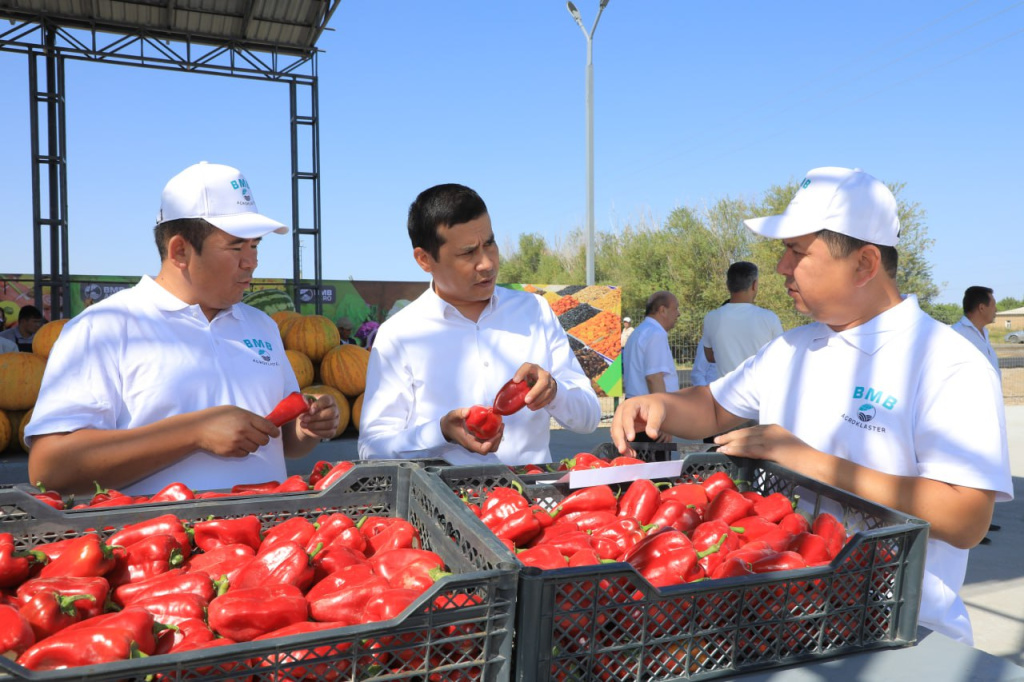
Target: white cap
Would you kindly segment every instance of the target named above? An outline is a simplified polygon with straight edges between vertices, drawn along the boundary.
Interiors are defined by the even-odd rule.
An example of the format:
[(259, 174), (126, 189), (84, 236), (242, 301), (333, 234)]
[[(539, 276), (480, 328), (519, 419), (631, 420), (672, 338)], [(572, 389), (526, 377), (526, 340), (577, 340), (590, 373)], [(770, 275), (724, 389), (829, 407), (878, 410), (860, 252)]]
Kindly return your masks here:
[(202, 161), (185, 169), (170, 180), (163, 190), (157, 224), (184, 218), (201, 218), (218, 228), (237, 238), (246, 239), (260, 238), (271, 232), (286, 234), (289, 228), (258, 213), (251, 189), (241, 172), (229, 166)]
[(895, 246), (898, 241), (900, 229), (896, 199), (883, 183), (861, 170), (836, 167), (822, 167), (809, 171), (793, 199), (782, 214), (744, 220), (745, 225), (754, 232), (766, 237), (780, 239), (799, 237), (825, 229), (878, 245)]
[(631, 323), (631, 318), (627, 316), (622, 318), (622, 321), (626, 323)]

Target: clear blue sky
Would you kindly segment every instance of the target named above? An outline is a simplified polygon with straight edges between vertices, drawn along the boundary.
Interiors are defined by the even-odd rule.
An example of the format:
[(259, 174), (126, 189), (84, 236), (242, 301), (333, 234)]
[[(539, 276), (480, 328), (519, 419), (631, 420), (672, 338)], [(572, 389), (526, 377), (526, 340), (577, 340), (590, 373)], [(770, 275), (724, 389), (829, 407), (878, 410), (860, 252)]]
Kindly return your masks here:
[[(768, 3), (751, 1), (610, 0), (594, 40), (595, 87), (596, 221), (598, 231), (616, 231), (642, 220), (661, 222), (678, 206), (709, 204), (724, 196), (755, 199), (772, 184), (798, 179), (812, 166), (858, 166), (886, 181), (906, 182), (904, 198), (921, 203), (934, 247), (929, 255), (942, 302), (958, 302), (966, 285), (991, 285), (999, 296), (1023, 297), (1024, 196), (1024, 2), (950, 0)], [(407, 206), (420, 190), (441, 182), (461, 182), (477, 189), (488, 204), (500, 246), (510, 246), (525, 232), (537, 232), (554, 244), (585, 222), (584, 37), (560, 0), (508, 2), (343, 0), (319, 44), (324, 275), (328, 279), (425, 280), (414, 263), (404, 229)], [(164, 182), (183, 168), (201, 159), (238, 166), (247, 175), (262, 213), (290, 222), (288, 92), (281, 84), (70, 61), (67, 70), (71, 272), (86, 275), (139, 275), (159, 270), (151, 232)], [(25, 56), (0, 52), (0, 226), (0, 273), (32, 273), (27, 66)], [(258, 277), (290, 277), (292, 240), (271, 235), (263, 243)], [(576, 0), (589, 29), (599, 0)]]

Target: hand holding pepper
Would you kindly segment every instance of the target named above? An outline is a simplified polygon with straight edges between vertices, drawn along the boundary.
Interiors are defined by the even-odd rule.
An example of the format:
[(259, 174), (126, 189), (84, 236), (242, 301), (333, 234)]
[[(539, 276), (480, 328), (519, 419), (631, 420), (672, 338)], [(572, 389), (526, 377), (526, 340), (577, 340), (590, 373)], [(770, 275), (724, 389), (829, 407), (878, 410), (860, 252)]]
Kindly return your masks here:
[[(524, 383), (530, 388), (521, 399), (523, 404), (531, 410), (535, 411), (543, 408), (550, 404), (557, 395), (558, 387), (557, 382), (552, 374), (535, 363), (524, 363), (516, 371), (509, 384)], [(498, 400), (496, 399), (494, 407), (498, 408)], [(514, 411), (521, 409), (517, 406)]]
[[(470, 451), (482, 455), (497, 451), (503, 434), (504, 425), (500, 424), (496, 433), (490, 437), (482, 440), (471, 431), (468, 423), (471, 412), (475, 408), (460, 408), (451, 411), (441, 418), (440, 425), (442, 433), (447, 441), (461, 446)], [(490, 409), (480, 406), (474, 407), (486, 411)], [(499, 420), (500, 415), (492, 415)]]

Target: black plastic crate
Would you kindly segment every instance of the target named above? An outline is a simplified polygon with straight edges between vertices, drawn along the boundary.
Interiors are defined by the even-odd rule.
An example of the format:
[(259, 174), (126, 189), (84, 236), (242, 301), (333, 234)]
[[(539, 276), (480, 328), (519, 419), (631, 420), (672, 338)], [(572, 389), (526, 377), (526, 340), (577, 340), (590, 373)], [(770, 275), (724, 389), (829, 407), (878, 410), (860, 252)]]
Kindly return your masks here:
[[(452, 572), (426, 591), (401, 618), (296, 636), (64, 670), (33, 673), (0, 656), (0, 673), (27, 680), (243, 680), (429, 680), (510, 680), (518, 564), (492, 550), (477, 519), (439, 481), (416, 466), (394, 463), (361, 465), (330, 489), (313, 494), (211, 499), (176, 505), (175, 514), (192, 522), (213, 516), (231, 518), (255, 514), (266, 528), (293, 516), (316, 517), (324, 513), (345, 513), (355, 518), (368, 514), (403, 517), (418, 529), (423, 547), (439, 554)], [(79, 535), (99, 527), (104, 538), (126, 525), (155, 516), (149, 509), (126, 507), (107, 508), (99, 525), (96, 516), (61, 515), (56, 521), (24, 520), (7, 524), (2, 530), (13, 534), (19, 548)], [(323, 647), (314, 659), (297, 660), (290, 652)]]
[[(916, 640), (928, 523), (807, 478), (775, 464), (699, 452), (683, 459), (682, 481), (724, 470), (745, 489), (800, 497), (801, 508), (812, 514), (830, 510), (844, 523), (853, 537), (829, 566), (654, 588), (628, 564), (620, 563), (545, 571), (523, 566), (520, 573), (514, 677), (518, 680), (649, 680), (712, 679), (860, 651), (910, 645)], [(522, 481), (502, 467), (430, 469), (453, 491), (475, 490)], [(571, 491), (562, 485), (526, 485), (526, 496), (550, 509)], [(492, 533), (487, 541), (496, 553), (504, 547)]]

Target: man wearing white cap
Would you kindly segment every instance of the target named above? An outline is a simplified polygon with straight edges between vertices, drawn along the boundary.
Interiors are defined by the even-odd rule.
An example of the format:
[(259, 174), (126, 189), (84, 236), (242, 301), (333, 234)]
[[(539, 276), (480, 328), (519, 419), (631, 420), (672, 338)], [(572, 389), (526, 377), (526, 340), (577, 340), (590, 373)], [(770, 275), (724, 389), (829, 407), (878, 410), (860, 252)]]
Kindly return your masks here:
[[(973, 640), (967, 611), (958, 594), (963, 582), (969, 550), (983, 539), (991, 521), (994, 501), (1012, 500), (1004, 411), (998, 376), (981, 354), (964, 352), (965, 343), (955, 332), (921, 311), (914, 296), (901, 296), (896, 285), (898, 222), (896, 200), (886, 186), (863, 171), (830, 167), (810, 170), (784, 214), (744, 221), (754, 233), (782, 240), (786, 248), (777, 266), (797, 310), (816, 322), (785, 332), (729, 374), (706, 387), (692, 387), (673, 394), (644, 396), (622, 403), (614, 418), (610, 435), (623, 452), (637, 429), (697, 439), (720, 432), (715, 441), (723, 454), (769, 460), (810, 477), (928, 521), (930, 527), (919, 623), (968, 644)], [(761, 425), (723, 433), (749, 419), (757, 419)]]
[(154, 235), (162, 263), (157, 277), (144, 276), (137, 285), (89, 307), (66, 325), (50, 356), (26, 438), (30, 442), (29, 477), (53, 489), (71, 493), (94, 489), (94, 482), (135, 495), (151, 494), (176, 481), (198, 490), (287, 478), (284, 458), (306, 455), (322, 438), (334, 435), (339, 411), (331, 396), (319, 396), (308, 413), (279, 428), (263, 417), (298, 386), (273, 319), (240, 301), (251, 282), (261, 238), (270, 233), (286, 234), (289, 228), (258, 213), (249, 184), (237, 169), (204, 161), (180, 172), (165, 186)]

